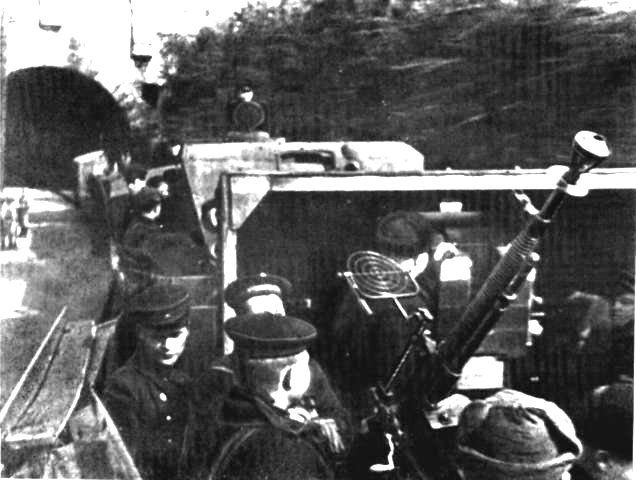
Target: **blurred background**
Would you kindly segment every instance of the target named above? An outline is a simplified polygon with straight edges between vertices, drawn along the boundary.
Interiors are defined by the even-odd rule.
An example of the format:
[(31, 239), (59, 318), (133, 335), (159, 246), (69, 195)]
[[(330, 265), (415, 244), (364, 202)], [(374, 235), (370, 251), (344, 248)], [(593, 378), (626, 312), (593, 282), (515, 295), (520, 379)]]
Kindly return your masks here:
[(133, 161), (150, 155), (152, 141), (214, 141), (227, 132), (225, 107), (237, 85), (248, 84), (255, 90), (255, 100), (267, 105), (270, 136), (296, 140), (404, 140), (425, 154), (427, 169), (462, 168), (541, 168), (564, 161), (571, 136), (581, 128), (604, 132), (615, 151), (607, 166), (633, 166), (636, 34), (633, 8), (629, 1), (515, 0), (322, 0), (248, 2), (162, 1), (128, 0), (104, 1), (8, 0), (2, 10), (2, 74), (6, 107), (5, 183), (9, 185), (45, 185), (70, 189), (74, 180), (73, 157), (111, 145), (133, 152)]

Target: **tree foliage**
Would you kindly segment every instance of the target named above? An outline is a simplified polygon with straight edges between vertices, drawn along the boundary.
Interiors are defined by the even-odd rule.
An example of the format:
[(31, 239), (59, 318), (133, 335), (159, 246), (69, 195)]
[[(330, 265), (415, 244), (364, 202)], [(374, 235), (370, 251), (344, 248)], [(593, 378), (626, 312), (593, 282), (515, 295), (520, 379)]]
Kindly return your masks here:
[(471, 168), (524, 166), (530, 167), (551, 165), (578, 129), (593, 129), (607, 134), (616, 148), (615, 162), (626, 164), (636, 146), (629, 133), (634, 125), (634, 70), (636, 31), (633, 14), (604, 15), (600, 10), (579, 7), (577, 1), (535, 1), (513, 6), (496, 1), (442, 0), (434, 2), (364, 2), (353, 0), (326, 0), (291, 5), (284, 2), (276, 7), (259, 4), (246, 7), (218, 30), (204, 29), (192, 40), (181, 37), (167, 37), (164, 49), (167, 66), (166, 74), (181, 115), (201, 107), (196, 99), (217, 97), (211, 108), (220, 109), (234, 84), (250, 83), (272, 107), (273, 134), (301, 140), (352, 139), (365, 140), (404, 139), (426, 154), (431, 168), (456, 167)]
[(91, 78), (95, 78), (99, 72), (93, 70), (89, 64), (87, 65), (85, 60), (81, 53), (82, 45), (78, 40), (71, 36), (69, 43), (69, 54), (67, 58), (67, 62), (69, 67), (82, 73), (87, 76)]

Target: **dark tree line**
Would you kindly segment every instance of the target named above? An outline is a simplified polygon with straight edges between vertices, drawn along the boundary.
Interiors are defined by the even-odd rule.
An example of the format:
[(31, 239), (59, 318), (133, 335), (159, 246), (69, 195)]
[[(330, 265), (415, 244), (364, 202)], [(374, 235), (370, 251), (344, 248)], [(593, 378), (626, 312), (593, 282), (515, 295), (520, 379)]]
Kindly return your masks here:
[(324, 0), (291, 7), (284, 2), (278, 7), (248, 6), (218, 30), (204, 29), (192, 40), (174, 35), (165, 38), (164, 53), (170, 73), (166, 72), (171, 93), (164, 105), (165, 130), (172, 136), (219, 139), (223, 132), (223, 106), (234, 85), (247, 82), (255, 88), (258, 98), (270, 104), (272, 135), (294, 140), (375, 140), (398, 139), (407, 141), (427, 155), (428, 168), (467, 168), (542, 167), (560, 161), (574, 132), (585, 128), (605, 133), (614, 147), (613, 164), (632, 164), (635, 90), (634, 69), (636, 38), (634, 13), (606, 15), (597, 9), (579, 7), (577, 1), (551, 0), (512, 6), (495, 1), (450, 0), (434, 2), (388, 1)]

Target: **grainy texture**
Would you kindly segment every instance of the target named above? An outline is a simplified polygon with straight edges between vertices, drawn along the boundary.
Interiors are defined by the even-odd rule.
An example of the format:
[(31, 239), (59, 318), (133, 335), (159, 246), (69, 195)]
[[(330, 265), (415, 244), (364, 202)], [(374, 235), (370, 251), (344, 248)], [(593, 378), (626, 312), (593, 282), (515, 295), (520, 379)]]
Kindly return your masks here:
[[(73, 320), (91, 320), (99, 317), (107, 297), (110, 274), (107, 256), (93, 254), (91, 224), (84, 219), (81, 212), (60, 197), (45, 191), (26, 190), (31, 206), (30, 223), (30, 238), (20, 239), (18, 250), (5, 250), (0, 252), (0, 278), (3, 288), (0, 318), (0, 404), (5, 401), (59, 312), (67, 305), (66, 318)], [(5, 188), (5, 193), (19, 197), (20, 191), (13, 192)]]

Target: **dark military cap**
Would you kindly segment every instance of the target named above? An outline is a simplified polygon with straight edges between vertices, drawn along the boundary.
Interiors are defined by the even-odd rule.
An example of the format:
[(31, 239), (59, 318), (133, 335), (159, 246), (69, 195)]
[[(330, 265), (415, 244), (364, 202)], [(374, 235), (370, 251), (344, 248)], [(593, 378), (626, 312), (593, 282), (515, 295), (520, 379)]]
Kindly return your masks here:
[(261, 295), (274, 294), (280, 296), (282, 300), (288, 295), (291, 290), (291, 283), (285, 278), (280, 276), (264, 273), (256, 275), (242, 277), (230, 283), (226, 288), (224, 294), (225, 302), (232, 308), (236, 310), (239, 307), (247, 300), (252, 297)]
[(306, 350), (308, 345), (317, 337), (317, 331), (310, 323), (294, 317), (269, 313), (260, 313), (258, 314), (249, 314), (236, 317), (226, 320), (224, 327), (227, 335), (235, 342), (236, 351), (245, 354), (250, 358), (276, 358), (294, 355)]
[(173, 330), (188, 326), (190, 305), (189, 294), (185, 288), (177, 285), (152, 285), (131, 298), (128, 305), (128, 311), (141, 327), (154, 330)]
[(148, 187), (158, 189), (162, 182), (163, 183), (167, 183), (163, 175), (157, 175), (147, 179), (146, 184)]
[(143, 187), (140, 191), (136, 193), (134, 199), (136, 208), (142, 212), (148, 212), (161, 203), (162, 197), (160, 193), (157, 189), (149, 187)]
[(145, 180), (147, 174), (147, 170), (144, 166), (134, 163), (132, 163), (126, 167), (123, 173), (123, 175), (127, 183), (132, 183), (137, 179), (141, 180)]
[(401, 210), (389, 214), (379, 220), (376, 230), (376, 241), (380, 249), (390, 254), (412, 256), (428, 250), (432, 235), (433, 229), (430, 222), (416, 212), (402, 211)]

